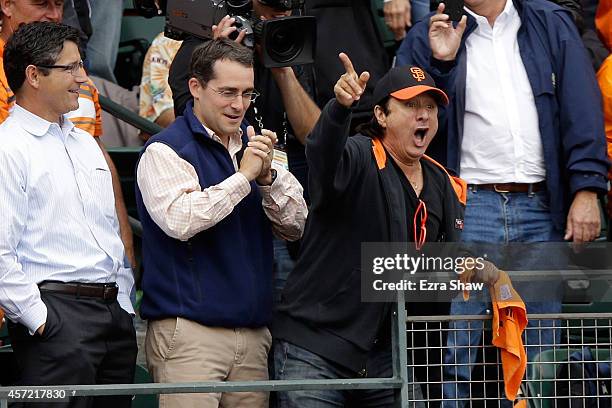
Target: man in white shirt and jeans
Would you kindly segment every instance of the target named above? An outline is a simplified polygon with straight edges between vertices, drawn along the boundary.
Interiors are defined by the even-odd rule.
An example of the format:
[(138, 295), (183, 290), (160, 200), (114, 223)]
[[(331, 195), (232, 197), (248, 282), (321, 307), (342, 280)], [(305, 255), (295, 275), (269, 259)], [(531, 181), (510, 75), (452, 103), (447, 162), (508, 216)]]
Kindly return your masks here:
[[(137, 349), (132, 321), (133, 308), (128, 297), (134, 283), (131, 270), (124, 265), (124, 249), (120, 238), (110, 171), (96, 142), (85, 132), (75, 127), (64, 115), (77, 108), (80, 84), (87, 80), (79, 50), (78, 32), (73, 28), (53, 22), (36, 22), (20, 27), (6, 44), (4, 66), (9, 85), (16, 95), (16, 104), (9, 117), (0, 127), (0, 209), (4, 221), (0, 225), (0, 305), (10, 321), (8, 327), (19, 370), (19, 385), (131, 383), (133, 379)], [(94, 397), (80, 397), (56, 406), (87, 407), (129, 407), (131, 396)]]
[[(562, 241), (578, 244), (594, 240), (600, 234), (600, 216), (597, 197), (607, 191), (606, 173), (608, 168), (600, 93), (589, 59), (570, 13), (552, 2), (543, 0), (465, 0), (464, 17), (457, 23), (451, 23), (442, 3), (431, 19), (415, 25), (398, 50), (398, 65), (422, 64), (448, 94), (451, 102), (446, 112), (445, 130), (437, 138), (446, 142), (446, 164), (469, 184), (462, 241), (493, 246), (495, 254), (505, 252), (508, 244), (521, 243), (519, 256), (506, 256), (506, 266), (514, 270), (550, 270), (567, 268), (567, 262), (558, 249)], [(481, 343), (482, 321), (457, 320), (450, 323), (445, 361), (444, 407), (464, 406), (470, 396), (471, 368), (477, 356), (474, 350)], [(530, 282), (517, 288), (526, 303), (528, 314), (561, 312), (560, 279), (541, 278), (543, 282)], [(560, 330), (551, 329), (555, 320), (534, 320), (529, 323), (540, 327), (526, 332), (527, 355), (530, 359), (560, 341)], [(460, 296), (451, 306), (451, 315), (484, 314), (488, 306), (484, 301), (464, 302)]]

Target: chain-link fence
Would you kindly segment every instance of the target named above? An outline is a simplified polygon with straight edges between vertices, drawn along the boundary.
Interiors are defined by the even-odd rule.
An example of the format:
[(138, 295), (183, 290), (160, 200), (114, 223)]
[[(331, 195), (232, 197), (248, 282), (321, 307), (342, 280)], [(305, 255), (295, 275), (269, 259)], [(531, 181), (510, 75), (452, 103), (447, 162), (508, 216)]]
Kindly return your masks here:
[[(408, 404), (412, 407), (504, 407), (513, 405), (505, 396), (500, 351), (491, 344), (491, 316), (424, 316), (407, 318), (407, 349), (409, 377), (417, 380), (409, 385), (415, 396)], [(563, 314), (529, 315), (530, 323), (523, 334), (523, 342), (529, 357), (524, 377), (515, 403), (521, 400), (529, 407), (537, 408), (560, 407), (612, 407), (612, 378), (610, 372), (612, 356), (612, 313), (593, 314)]]

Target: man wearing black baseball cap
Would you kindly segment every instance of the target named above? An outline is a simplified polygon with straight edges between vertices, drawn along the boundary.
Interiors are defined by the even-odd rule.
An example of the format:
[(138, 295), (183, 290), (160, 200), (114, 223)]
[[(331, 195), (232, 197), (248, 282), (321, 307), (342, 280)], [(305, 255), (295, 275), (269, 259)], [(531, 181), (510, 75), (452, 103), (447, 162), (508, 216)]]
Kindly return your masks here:
[(391, 96), (399, 100), (405, 101), (421, 94), (427, 92), (434, 97), (439, 105), (447, 105), (449, 102), (447, 95), (437, 87), (434, 81), (422, 68), (415, 66), (394, 67), (384, 76), (380, 80), (376, 85), (373, 96), (374, 101), (378, 104), (387, 97)]
[[(334, 86), (335, 97), (325, 107), (317, 124), (307, 141), (306, 152), (310, 173), (311, 206), (299, 259), (287, 282), (273, 327), (275, 379), (319, 379), (323, 378), (392, 377), (390, 324), (391, 304), (361, 302), (361, 244), (365, 242), (413, 242), (418, 251), (430, 241), (454, 241), (458, 239), (466, 189), (465, 184), (450, 177), (443, 168), (423, 155), (438, 129), (438, 105), (448, 104), (448, 97), (420, 67), (394, 68), (379, 80), (374, 90), (375, 104), (370, 122), (359, 126), (360, 134), (349, 138), (351, 107), (362, 97), (370, 73), (357, 74), (348, 56), (340, 53), (345, 72)], [(392, 406), (395, 397), (392, 390), (302, 390), (279, 393), (279, 407), (326, 407), (322, 401), (329, 401), (329, 406), (348, 406), (373, 407)], [(413, 397), (422, 398), (419, 389)]]

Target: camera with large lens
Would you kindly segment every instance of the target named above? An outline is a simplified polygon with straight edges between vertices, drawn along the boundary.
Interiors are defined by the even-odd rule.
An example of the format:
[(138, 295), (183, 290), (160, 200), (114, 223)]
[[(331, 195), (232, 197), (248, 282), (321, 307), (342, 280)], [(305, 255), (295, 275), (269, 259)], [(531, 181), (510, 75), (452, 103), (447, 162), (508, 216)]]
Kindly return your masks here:
[[(166, 15), (165, 36), (181, 41), (191, 35), (204, 39), (213, 38), (212, 26), (218, 24), (226, 14), (236, 19), (234, 24), (239, 30), (247, 32), (242, 44), (248, 47), (261, 46), (260, 61), (264, 67), (285, 67), (313, 63), (316, 40), (316, 19), (312, 16), (291, 16), (265, 20), (260, 20), (253, 17), (252, 0), (161, 0), (156, 8)], [(255, 0), (266, 6), (281, 10), (295, 10), (303, 8), (304, 0)], [(134, 0), (136, 6), (143, 14), (154, 15), (155, 0)], [(232, 33), (237, 36), (238, 32)]]

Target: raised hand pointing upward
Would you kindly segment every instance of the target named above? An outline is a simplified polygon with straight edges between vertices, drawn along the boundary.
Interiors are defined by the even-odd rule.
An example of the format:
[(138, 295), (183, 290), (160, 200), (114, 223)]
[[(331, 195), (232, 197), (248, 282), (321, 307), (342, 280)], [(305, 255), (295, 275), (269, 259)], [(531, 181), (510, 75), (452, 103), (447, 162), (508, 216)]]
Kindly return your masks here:
[(337, 101), (342, 105), (348, 108), (355, 102), (359, 100), (365, 89), (367, 83), (370, 77), (369, 73), (365, 71), (358, 75), (354, 68), (352, 63), (348, 56), (344, 53), (340, 53), (339, 57), (345, 69), (345, 73), (341, 76), (334, 87), (334, 91)]

